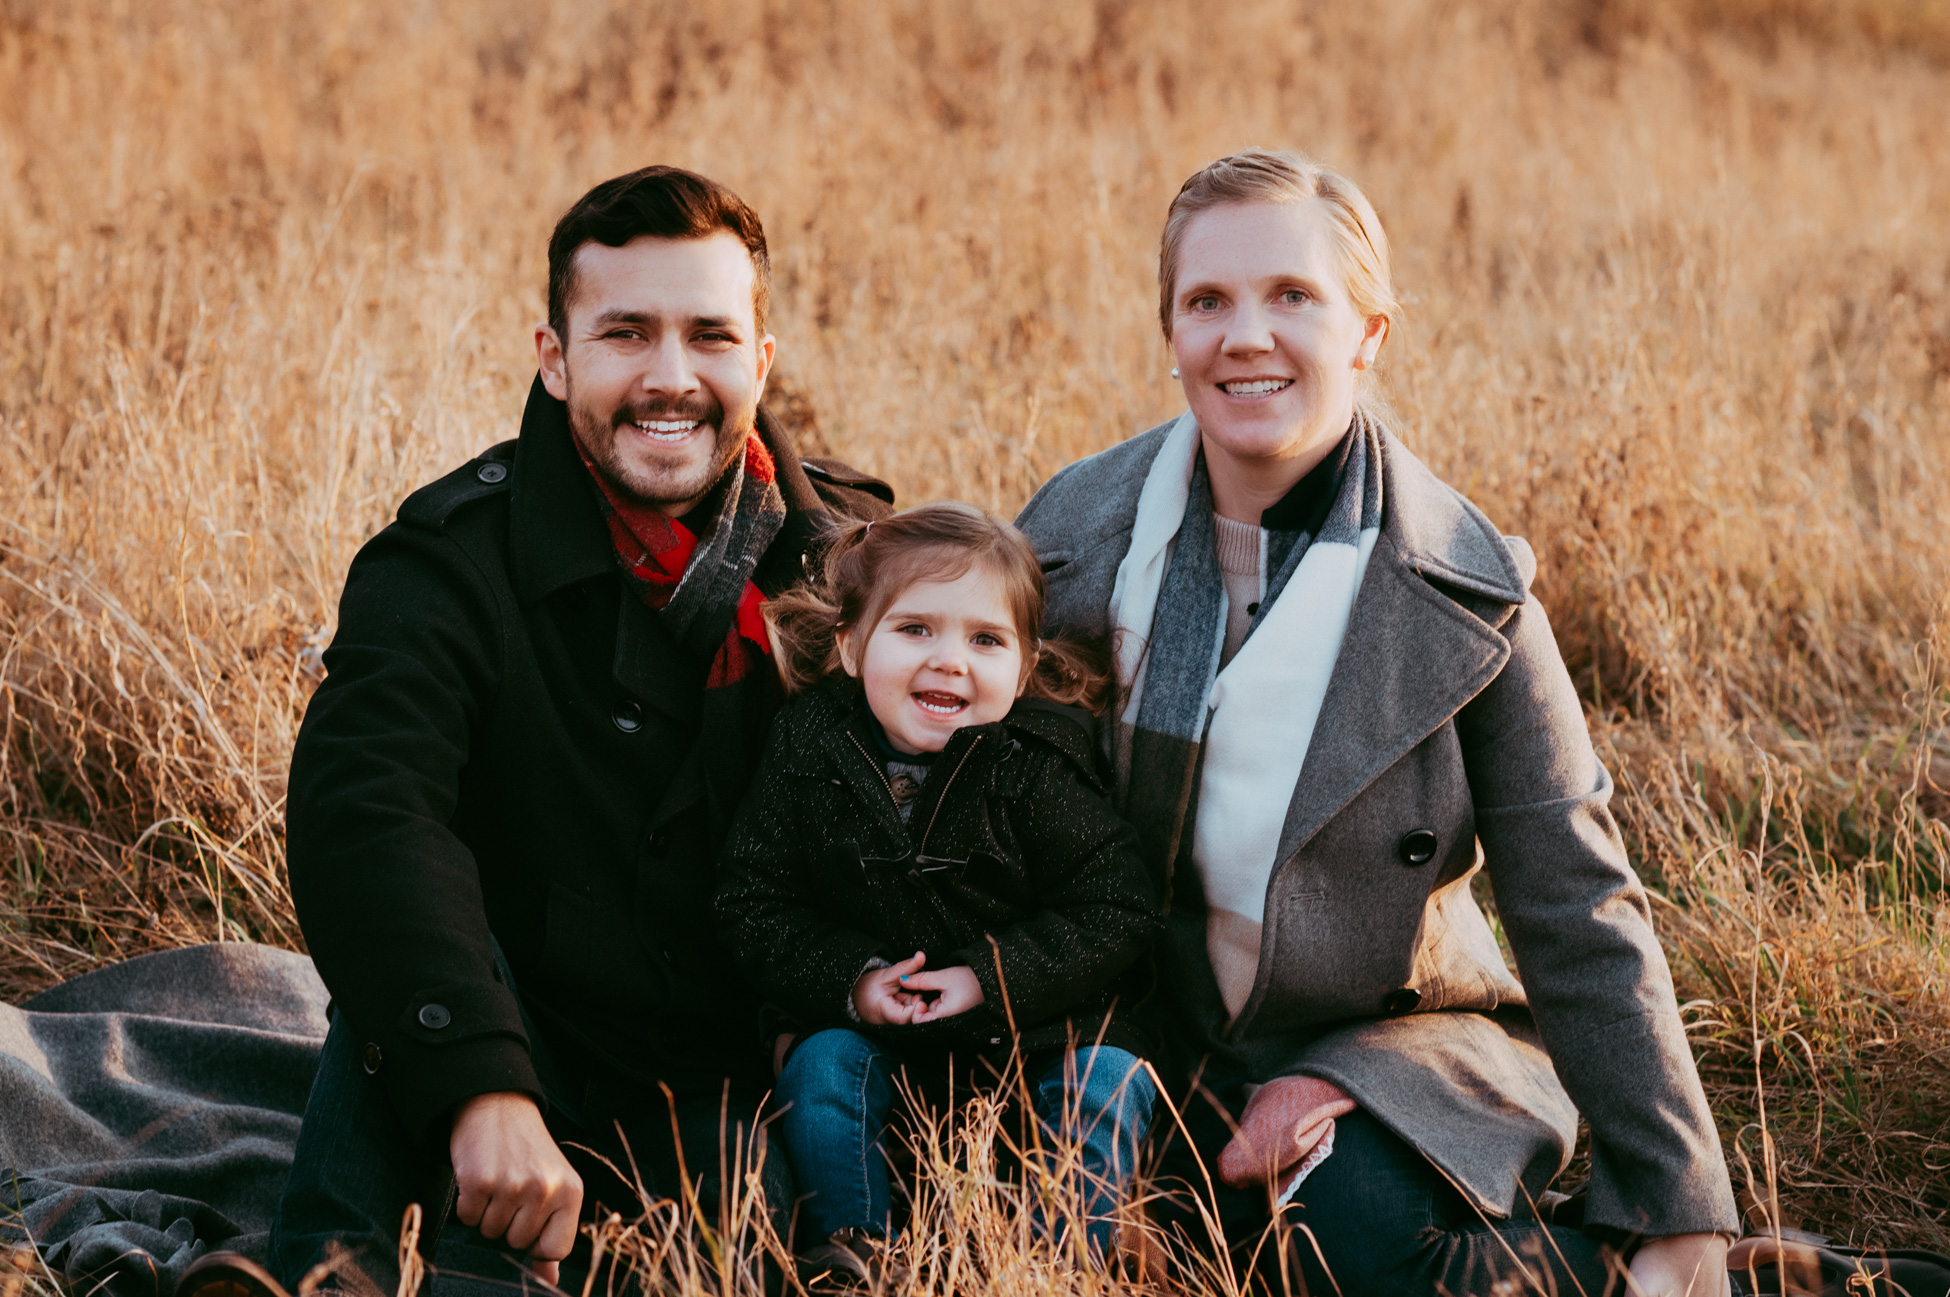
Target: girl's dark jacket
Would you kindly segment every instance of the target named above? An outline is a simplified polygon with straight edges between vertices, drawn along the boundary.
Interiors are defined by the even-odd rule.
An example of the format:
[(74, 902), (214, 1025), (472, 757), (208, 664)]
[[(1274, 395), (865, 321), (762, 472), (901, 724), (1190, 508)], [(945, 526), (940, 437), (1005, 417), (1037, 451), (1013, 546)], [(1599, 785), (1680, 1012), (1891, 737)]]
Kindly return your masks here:
[[(959, 730), (935, 761), (905, 824), (892, 799), (862, 693), (844, 680), (810, 692), (778, 715), (760, 767), (727, 841), (716, 911), (731, 950), (746, 974), (806, 1031), (837, 1025), (867, 1031), (895, 1048), (1006, 1053), (1012, 1044), (1011, 1016), (1025, 1055), (1098, 1039), (1141, 1053), (1147, 1044), (1128, 1010), (1149, 991), (1149, 947), (1162, 926), (1159, 895), (1137, 851), (1135, 834), (1109, 804), (1088, 713), (1032, 700), (1020, 701), (1001, 722)], [(927, 1025), (865, 1028), (849, 1010), (854, 982), (876, 961), (896, 962), (923, 950), (929, 970), (964, 964), (976, 973), (986, 1000), (975, 1010)]]

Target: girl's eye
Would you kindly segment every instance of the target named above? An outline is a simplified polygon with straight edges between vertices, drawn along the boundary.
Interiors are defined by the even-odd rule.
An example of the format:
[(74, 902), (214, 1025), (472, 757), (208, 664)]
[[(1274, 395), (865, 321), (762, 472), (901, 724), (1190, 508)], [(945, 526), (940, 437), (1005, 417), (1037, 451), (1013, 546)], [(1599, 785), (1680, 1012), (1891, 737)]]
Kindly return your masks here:
[(999, 637), (991, 633), (981, 632), (973, 636), (971, 642), (980, 647), (1002, 647), (1002, 642)]
[(915, 636), (926, 636), (929, 632), (925, 625), (918, 623), (907, 623), (896, 628), (896, 634)]

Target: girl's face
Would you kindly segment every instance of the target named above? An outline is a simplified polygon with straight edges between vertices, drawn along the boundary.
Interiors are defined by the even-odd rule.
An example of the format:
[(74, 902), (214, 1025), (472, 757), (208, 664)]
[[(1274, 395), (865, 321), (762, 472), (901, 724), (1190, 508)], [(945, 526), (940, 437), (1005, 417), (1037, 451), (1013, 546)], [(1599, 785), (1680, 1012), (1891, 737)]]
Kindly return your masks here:
[(875, 625), (841, 632), (837, 642), (846, 672), (862, 681), (869, 705), (894, 748), (905, 753), (939, 752), (959, 728), (998, 722), (1008, 713), (1024, 687), (1025, 648), (997, 575), (979, 564), (952, 581), (917, 581), (896, 597)]
[(1386, 317), (1364, 318), (1351, 302), (1334, 250), (1331, 220), (1320, 201), (1230, 204), (1199, 213), (1186, 228), (1174, 290), (1171, 341), (1188, 404), (1199, 425), (1209, 457), (1259, 463), (1299, 457), (1338, 441), (1352, 419), (1359, 373), (1372, 365), (1386, 332)]

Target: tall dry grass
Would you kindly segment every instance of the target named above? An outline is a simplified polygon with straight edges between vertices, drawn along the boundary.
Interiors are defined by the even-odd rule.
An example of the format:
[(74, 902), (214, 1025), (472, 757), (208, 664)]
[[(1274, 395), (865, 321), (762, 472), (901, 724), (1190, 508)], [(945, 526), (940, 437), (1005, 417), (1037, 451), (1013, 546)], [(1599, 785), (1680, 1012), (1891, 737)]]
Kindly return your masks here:
[(1847, 1238), (1950, 1244), (1950, 904), (1946, 904), (1950, 595), (1950, 135), (1945, 13), (1939, 0), (1375, 0), (1372, 4), (990, 3), (725, 0), (696, 8), (598, 3), (15, 0), (0, 6), (0, 825), (0, 984), (10, 995), (159, 944), (237, 937), (297, 943), (282, 879), (282, 774), (347, 560), (413, 486), (516, 428), (552, 219), (591, 182), (655, 159), (699, 167), (739, 188), (765, 215), (775, 251), (781, 364), (821, 446), (896, 480), (908, 500), (953, 494), (1009, 510), (1051, 470), (1179, 409), (1153, 319), (1156, 231), (1178, 179), (1212, 155), (1249, 142), (1303, 147), (1359, 177), (1391, 227), (1410, 318), (1384, 369), (1408, 442), (1542, 556), (1540, 587), (1622, 790), (1618, 808), (1659, 910), (1722, 1129), (1761, 1210)]

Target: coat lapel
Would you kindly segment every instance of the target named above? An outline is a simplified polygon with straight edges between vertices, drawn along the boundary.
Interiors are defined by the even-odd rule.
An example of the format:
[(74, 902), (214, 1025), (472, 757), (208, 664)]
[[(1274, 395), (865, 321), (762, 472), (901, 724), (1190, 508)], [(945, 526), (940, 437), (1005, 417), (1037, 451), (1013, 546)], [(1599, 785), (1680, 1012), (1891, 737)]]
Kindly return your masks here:
[(1390, 434), (1383, 433), (1384, 525), (1356, 601), (1283, 827), (1278, 859), (1284, 863), (1366, 786), (1440, 726), (1494, 679), (1510, 656), (1509, 645), (1496, 630), (1431, 582), (1439, 581), (1510, 604), (1520, 604), (1526, 596), (1524, 576), (1498, 532), (1479, 512), (1437, 479)]

